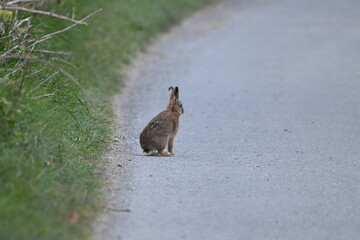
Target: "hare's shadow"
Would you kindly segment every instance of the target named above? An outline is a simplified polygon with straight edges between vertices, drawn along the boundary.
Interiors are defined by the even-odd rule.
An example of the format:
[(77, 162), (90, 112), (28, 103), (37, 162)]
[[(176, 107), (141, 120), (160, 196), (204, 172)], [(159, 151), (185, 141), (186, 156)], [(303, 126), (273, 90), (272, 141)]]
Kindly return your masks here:
[(180, 155), (176, 154), (172, 156), (160, 156), (152, 155), (148, 155), (136, 153), (134, 154), (130, 154), (130, 156), (145, 157), (161, 158), (185, 158), (189, 157), (185, 155)]

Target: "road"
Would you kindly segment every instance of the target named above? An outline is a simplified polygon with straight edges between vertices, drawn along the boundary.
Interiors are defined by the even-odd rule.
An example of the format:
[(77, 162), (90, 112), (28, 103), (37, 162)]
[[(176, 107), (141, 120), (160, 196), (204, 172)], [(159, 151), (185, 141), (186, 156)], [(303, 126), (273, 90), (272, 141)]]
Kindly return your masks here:
[[(154, 43), (145, 54), (138, 57), (130, 71), (128, 85), (122, 94), (114, 99), (115, 110), (119, 120), (117, 136), (109, 154), (108, 191), (110, 195), (109, 211), (101, 221), (101, 239), (145, 240), (210, 239), (360, 239), (360, 28), (360, 1), (301, 0), (243, 1), (228, 0), (199, 12)], [(180, 120), (180, 129), (174, 143), (174, 158), (144, 157), (137, 138), (149, 120), (166, 107), (168, 99), (167, 88), (172, 85), (180, 87), (180, 95), (185, 111)]]

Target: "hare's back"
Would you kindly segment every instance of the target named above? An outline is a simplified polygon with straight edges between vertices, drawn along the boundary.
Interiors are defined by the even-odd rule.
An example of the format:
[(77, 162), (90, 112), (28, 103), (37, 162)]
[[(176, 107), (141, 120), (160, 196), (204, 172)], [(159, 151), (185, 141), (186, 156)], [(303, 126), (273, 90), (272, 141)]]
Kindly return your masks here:
[(157, 115), (157, 116), (153, 118), (145, 128), (142, 133), (142, 135), (162, 136), (165, 136), (171, 133), (173, 128), (173, 122), (171, 118), (171, 115), (166, 112), (162, 112)]

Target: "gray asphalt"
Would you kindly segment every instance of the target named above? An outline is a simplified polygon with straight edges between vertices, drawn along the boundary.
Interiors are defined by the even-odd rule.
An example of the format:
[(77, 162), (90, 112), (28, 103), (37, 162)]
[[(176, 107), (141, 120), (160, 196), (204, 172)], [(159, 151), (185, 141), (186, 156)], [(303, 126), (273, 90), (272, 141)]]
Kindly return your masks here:
[[(337, 0), (240, 1), (228, 0), (195, 15), (155, 43), (134, 67), (133, 79), (122, 95), (114, 100), (119, 120), (118, 138), (109, 155), (112, 186), (109, 190), (113, 200), (105, 219), (101, 239), (148, 240), (208, 239), (360, 239), (360, 22), (360, 0)], [(166, 107), (168, 97), (167, 90), (170, 85), (178, 86), (185, 113), (180, 120), (180, 129), (174, 143), (174, 158), (143, 157), (138, 140), (139, 134), (149, 120)]]

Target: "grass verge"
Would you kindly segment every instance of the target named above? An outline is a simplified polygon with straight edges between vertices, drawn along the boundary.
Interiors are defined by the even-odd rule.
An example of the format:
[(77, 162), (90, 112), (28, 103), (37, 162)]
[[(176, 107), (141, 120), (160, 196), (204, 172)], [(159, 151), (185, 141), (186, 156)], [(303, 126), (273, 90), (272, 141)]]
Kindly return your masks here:
[[(179, 22), (182, 18), (212, 0), (122, 0), (64, 0), (47, 2), (43, 8), (79, 18), (99, 8), (104, 9), (101, 13), (91, 19), (88, 26), (80, 26), (57, 37), (48, 42), (52, 49), (70, 51), (74, 53), (68, 60), (79, 68), (66, 67), (80, 82), (80, 88), (64, 76), (59, 74), (52, 80), (29, 94), (24, 94), (19, 103), (19, 108), (6, 132), (1, 132), (0, 139), (0, 239), (15, 240), (28, 239), (84, 239), (89, 237), (90, 223), (100, 210), (99, 198), (101, 183), (101, 158), (110, 135), (111, 109), (110, 96), (119, 91), (122, 79), (121, 70), (128, 63), (135, 52), (142, 50), (153, 37)], [(37, 16), (34, 34), (41, 34), (58, 30), (69, 24), (60, 20)], [(6, 108), (6, 96), (12, 93), (12, 83), (20, 79), (7, 79), (0, 71), (0, 98), (4, 97), (1, 103)], [(23, 91), (27, 93), (33, 89), (47, 73), (38, 72), (31, 81), (26, 82)], [(30, 67), (36, 70), (41, 67), (35, 64)], [(49, 97), (35, 98), (51, 93)]]

